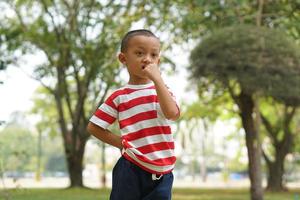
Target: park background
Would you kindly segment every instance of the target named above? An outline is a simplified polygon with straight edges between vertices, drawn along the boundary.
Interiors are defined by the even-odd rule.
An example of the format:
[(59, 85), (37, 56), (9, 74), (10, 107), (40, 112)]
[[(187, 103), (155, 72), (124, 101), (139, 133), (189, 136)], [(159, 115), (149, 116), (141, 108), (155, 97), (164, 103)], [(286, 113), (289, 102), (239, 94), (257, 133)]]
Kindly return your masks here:
[[(51, 199), (67, 199), (69, 194), (74, 199), (91, 199), (104, 194), (103, 200), (107, 198), (111, 181), (111, 170), (120, 154), (117, 150), (104, 144), (89, 136), (85, 128), (90, 115), (112, 90), (127, 82), (126, 72), (116, 59), (121, 37), (129, 30), (146, 27), (159, 36), (162, 43), (162, 72), (166, 83), (175, 94), (181, 107), (181, 119), (172, 124), (176, 143), (177, 164), (175, 169), (174, 199), (264, 199), (298, 199), (300, 183), (298, 134), (300, 129), (299, 105), (300, 101), (300, 53), (299, 49), (300, 27), (300, 2), (296, 0), (245, 0), (145, 1), (43, 0), (39, 1), (21, 0), (5, 0), (0, 2), (1, 12), (0, 16), (1, 106), (0, 149), (1, 199), (48, 199), (51, 194), (58, 194)], [(71, 188), (67, 190), (55, 190), (51, 188)], [(88, 187), (95, 190), (76, 189)], [(45, 188), (40, 191), (32, 188)]]

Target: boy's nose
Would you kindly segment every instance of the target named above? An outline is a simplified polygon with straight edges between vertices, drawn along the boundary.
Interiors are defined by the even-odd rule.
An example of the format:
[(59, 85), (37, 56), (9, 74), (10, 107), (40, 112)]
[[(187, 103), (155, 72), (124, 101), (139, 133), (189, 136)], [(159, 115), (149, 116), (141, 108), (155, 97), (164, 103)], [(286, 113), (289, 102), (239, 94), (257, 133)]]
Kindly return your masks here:
[(152, 61), (151, 57), (147, 55), (145, 55), (144, 59), (143, 57), (143, 62), (147, 64), (151, 63)]

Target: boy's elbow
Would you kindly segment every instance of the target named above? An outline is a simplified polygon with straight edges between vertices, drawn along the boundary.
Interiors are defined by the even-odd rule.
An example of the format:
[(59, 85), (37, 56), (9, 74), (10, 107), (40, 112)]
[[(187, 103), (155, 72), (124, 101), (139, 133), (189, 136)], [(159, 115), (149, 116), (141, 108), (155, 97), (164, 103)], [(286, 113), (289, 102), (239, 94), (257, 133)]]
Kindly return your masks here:
[(93, 134), (95, 127), (94, 128), (95, 125), (93, 123), (89, 122), (86, 128), (86, 129), (89, 134)]
[(169, 120), (175, 121), (176, 120), (180, 117), (180, 113), (178, 109), (177, 111), (172, 111), (167, 114), (166, 118)]

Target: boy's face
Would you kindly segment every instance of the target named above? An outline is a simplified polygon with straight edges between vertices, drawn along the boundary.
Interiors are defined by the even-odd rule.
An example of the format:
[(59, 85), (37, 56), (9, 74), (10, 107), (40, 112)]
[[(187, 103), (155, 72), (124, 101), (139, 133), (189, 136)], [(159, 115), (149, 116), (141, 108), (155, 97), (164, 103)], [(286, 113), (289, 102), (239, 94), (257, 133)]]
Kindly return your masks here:
[(158, 39), (154, 37), (145, 36), (139, 35), (132, 37), (128, 42), (127, 47), (125, 51), (119, 54), (119, 58), (120, 62), (127, 66), (128, 71), (130, 76), (130, 79), (134, 81), (143, 81), (143, 80), (147, 81), (148, 79), (144, 72), (143, 71), (144, 67), (150, 64), (153, 64), (158, 65), (160, 61), (160, 43)]

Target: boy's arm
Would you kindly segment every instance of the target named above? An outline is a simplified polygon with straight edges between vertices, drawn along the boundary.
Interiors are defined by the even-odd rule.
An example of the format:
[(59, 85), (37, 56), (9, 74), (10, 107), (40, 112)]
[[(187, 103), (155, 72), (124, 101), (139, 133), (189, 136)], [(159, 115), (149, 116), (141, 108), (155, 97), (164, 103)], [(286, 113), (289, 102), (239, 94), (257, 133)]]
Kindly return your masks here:
[(171, 120), (175, 120), (179, 118), (180, 113), (176, 103), (171, 95), (162, 78), (157, 64), (148, 64), (144, 69), (144, 73), (154, 82), (160, 106), (163, 113), (166, 118)]
[(161, 76), (160, 76), (153, 80), (156, 90), (159, 103), (162, 111), (165, 117), (170, 120), (175, 120), (179, 118), (180, 113), (176, 103), (170, 93), (163, 80)]
[(108, 130), (106, 130), (98, 126), (91, 122), (90, 121), (87, 127), (87, 131), (94, 136), (103, 142), (111, 145), (120, 149), (120, 150), (123, 148), (122, 141), (121, 137), (117, 135), (112, 133)]

